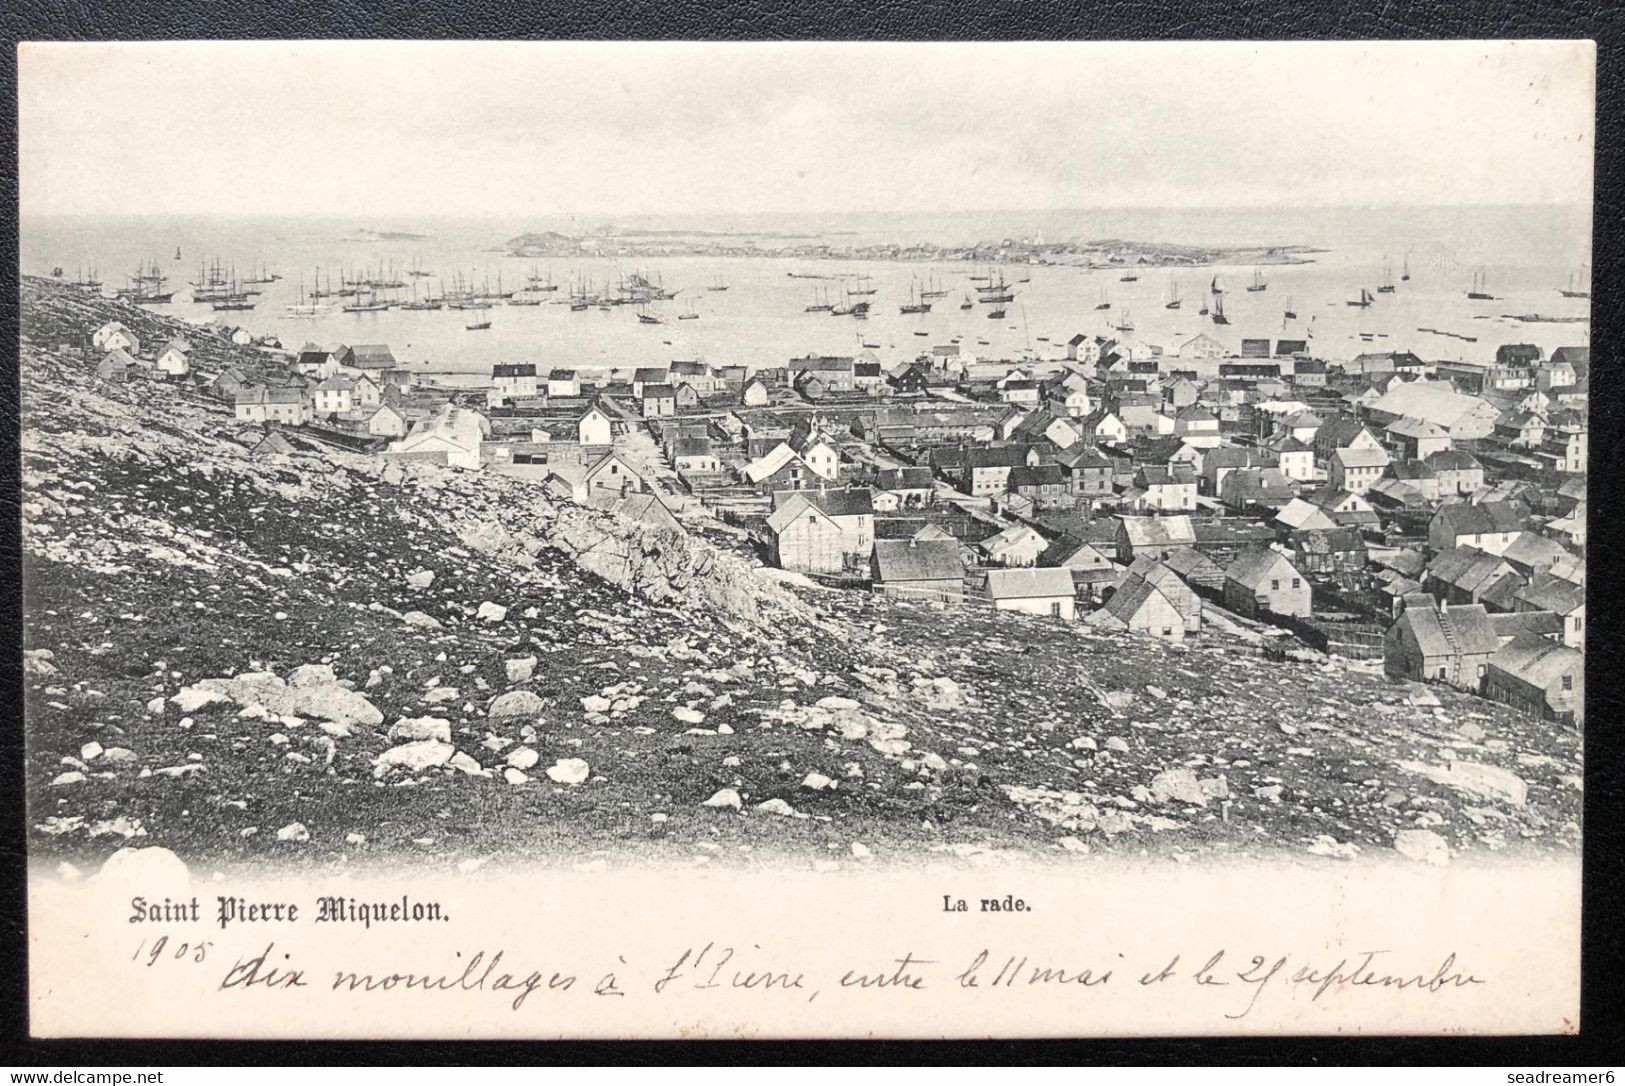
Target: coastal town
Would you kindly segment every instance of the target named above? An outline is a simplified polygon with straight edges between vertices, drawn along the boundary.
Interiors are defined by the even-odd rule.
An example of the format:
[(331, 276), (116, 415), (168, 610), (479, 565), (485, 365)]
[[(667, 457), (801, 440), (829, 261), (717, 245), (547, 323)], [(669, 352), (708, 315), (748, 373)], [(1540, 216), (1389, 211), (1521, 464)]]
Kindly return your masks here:
[(120, 320), (78, 330), (64, 342), (105, 383), (160, 382), (177, 396), (206, 397), (231, 412), (255, 458), (333, 449), (384, 459), (535, 480), (557, 500), (609, 511), (673, 533), (696, 533), (795, 584), (879, 595), (937, 609), (1008, 612), (1174, 644), (1236, 641), (1277, 660), (1306, 652), (1336, 656), (1396, 679), (1453, 687), (1570, 729), (1583, 724), (1588, 348), (1501, 344), (1491, 364), (1426, 359), (1406, 349), (1319, 359), (1304, 341), (1200, 334), (1175, 344), (1079, 333), (1041, 357), (979, 357), (957, 342), (922, 345), (914, 358), (882, 359), (877, 352), (790, 358), (768, 370), (689, 359), (608, 371), (544, 368), (521, 359), (495, 364), (482, 388), (439, 387), (397, 359), (387, 344), (284, 344), (226, 331), (263, 364), (210, 366), (183, 337), (153, 340)]

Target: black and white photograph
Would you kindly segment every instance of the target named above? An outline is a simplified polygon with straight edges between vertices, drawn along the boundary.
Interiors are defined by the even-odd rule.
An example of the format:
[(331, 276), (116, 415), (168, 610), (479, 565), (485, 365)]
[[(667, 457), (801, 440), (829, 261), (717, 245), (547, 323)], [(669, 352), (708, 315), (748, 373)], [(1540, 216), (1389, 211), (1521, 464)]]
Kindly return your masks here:
[[(1153, 997), (1158, 974), (1226, 976), (1229, 995), (1182, 989), (1152, 1032), (1567, 1032), (1576, 1028), (1585, 697), (1594, 52), (1589, 42), (1017, 43), (303, 42), (24, 44), (19, 51), (23, 641), (35, 1032), (387, 1037), (422, 1013), (469, 1035), (678, 1036), (684, 1028), (786, 1035), (1145, 1032), (1088, 1001)], [(598, 956), (577, 962), (497, 901), (555, 901)], [(1108, 894), (1124, 943), (1064, 943), (1090, 925), (1069, 887)], [(1257, 877), (1272, 909), (1237, 920), (1208, 887)], [(136, 998), (73, 966), (82, 937), (116, 957)], [(1430, 910), (1413, 946), (1384, 941), (1419, 894), (1475, 906)], [(617, 1018), (575, 1008), (605, 973), (633, 992)], [(1230, 921), (1299, 941), (1273, 949), (1219, 933)], [(462, 986), (468, 1011), (389, 987)], [(702, 977), (758, 1000), (715, 1012)], [(999, 1009), (953, 1001), (1004, 984)], [(838, 957), (875, 942), (884, 970)]]

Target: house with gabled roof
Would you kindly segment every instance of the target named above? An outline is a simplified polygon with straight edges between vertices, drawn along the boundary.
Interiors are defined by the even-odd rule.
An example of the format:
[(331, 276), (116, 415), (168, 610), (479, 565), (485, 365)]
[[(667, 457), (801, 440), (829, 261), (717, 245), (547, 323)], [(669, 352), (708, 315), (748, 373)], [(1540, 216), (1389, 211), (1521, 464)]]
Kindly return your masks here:
[(1067, 482), (1068, 492), (1074, 496), (1093, 498), (1105, 497), (1113, 494), (1114, 463), (1095, 447), (1085, 443), (1079, 443), (1058, 453), (1055, 462), (1060, 467)]
[(370, 435), (381, 437), (402, 437), (408, 432), (408, 422), (404, 413), (394, 405), (386, 403), (381, 405), (366, 419), (365, 428)]
[(1202, 624), (1202, 604), (1193, 587), (1181, 573), (1165, 562), (1143, 555), (1134, 561), (1119, 579), (1119, 589), (1132, 578), (1141, 578), (1156, 587), (1175, 607), (1182, 617), (1186, 636), (1193, 637), (1199, 634)]
[(599, 403), (595, 400), (577, 420), (577, 441), (583, 447), (606, 446), (613, 444), (614, 424), (611, 414)]
[(279, 423), (287, 425), (303, 425), (311, 421), (311, 404), (303, 389), (280, 386), (252, 385), (239, 392), (234, 401), (234, 416), (240, 421), (258, 423)]
[(133, 355), (139, 352), (139, 337), (120, 321), (110, 321), (101, 326), (91, 335), (91, 342), (93, 347), (106, 351), (121, 349)]
[(131, 369), (136, 365), (136, 360), (123, 347), (115, 347), (106, 354), (96, 369), (96, 375), (103, 380), (119, 383), (125, 382)]
[(190, 372), (191, 366), (189, 355), (191, 347), (185, 340), (175, 339), (168, 342), (158, 354), (154, 364), (157, 370), (171, 377), (184, 376)]
[(952, 538), (922, 540), (917, 537), (905, 540), (876, 540), (871, 559), (871, 575), (874, 582), (888, 590), (944, 603), (956, 602), (963, 594), (964, 566), (958, 542)]
[(1194, 546), (1196, 538), (1191, 518), (1187, 515), (1168, 515), (1164, 516), (1121, 516), (1115, 537), (1116, 561), (1125, 565), (1132, 563), (1136, 557), (1148, 555), (1164, 559), (1173, 548)]
[(1585, 587), (1549, 573), (1538, 573), (1513, 595), (1513, 610), (1518, 611), (1546, 611), (1557, 615), (1562, 622), (1562, 643), (1583, 652), (1585, 643)]
[(1224, 475), (1219, 496), (1225, 506), (1240, 513), (1249, 510), (1277, 510), (1285, 507), (1297, 495), (1297, 486), (1277, 467), (1233, 469)]
[(1382, 443), (1375, 431), (1356, 419), (1345, 416), (1329, 420), (1317, 430), (1312, 443), (1317, 464), (1327, 467), (1335, 451), (1343, 448), (1376, 450), (1382, 448)]
[(990, 569), (986, 574), (984, 594), (996, 610), (1018, 612), (1055, 618), (1069, 622), (1075, 618), (1076, 598), (1072, 579), (1068, 570), (1057, 568)]
[(1249, 618), (1266, 612), (1286, 616), (1308, 616), (1313, 613), (1312, 590), (1304, 575), (1283, 552), (1254, 544), (1243, 551), (1227, 566), (1223, 595), (1226, 607)]
[(1441, 682), (1474, 692), (1481, 688), (1489, 659), (1502, 645), (1484, 607), (1476, 604), (1437, 604), (1428, 596), (1406, 596), (1403, 610), (1384, 636), (1384, 669), (1389, 678)]
[(1330, 457), (1328, 478), (1332, 486), (1361, 495), (1383, 476), (1392, 460), (1385, 449), (1339, 448)]
[(1433, 474), (1436, 480), (1435, 496), (1441, 499), (1454, 495), (1473, 495), (1484, 486), (1485, 472), (1480, 462), (1468, 452), (1458, 449), (1447, 449), (1428, 454), (1422, 461)]
[(551, 368), (546, 379), (546, 393), (549, 398), (560, 398), (571, 399), (580, 397), (582, 393), (581, 381), (577, 371), (569, 368)]
[(741, 393), (741, 403), (745, 406), (766, 406), (770, 401), (771, 395), (767, 386), (760, 378), (752, 377), (744, 383)]
[(1084, 618), (1084, 623), (1099, 629), (1145, 634), (1174, 643), (1182, 643), (1187, 635), (1184, 617), (1177, 606), (1169, 599), (1160, 586), (1139, 575), (1129, 574), (1122, 581), (1104, 605)]
[(1513, 594), (1524, 585), (1525, 579), (1508, 563), (1499, 557), (1472, 546), (1463, 545), (1437, 554), (1428, 564), (1421, 578), (1422, 587), (1441, 602), (1451, 604), (1476, 604), (1488, 601), (1491, 606), (1504, 610), (1513, 609), (1499, 601), (1515, 598)]
[(1205, 451), (1203, 456), (1202, 481), (1207, 494), (1217, 497), (1221, 495), (1225, 476), (1233, 470), (1252, 468), (1279, 467), (1278, 460), (1273, 452), (1251, 447), (1219, 447)]
[(1436, 551), (1444, 551), (1460, 545), (1469, 545), (1491, 554), (1499, 555), (1524, 532), (1527, 519), (1527, 508), (1520, 502), (1493, 502), (1448, 504), (1441, 507), (1429, 521), (1428, 536), (1429, 546)]
[(1534, 633), (1524, 631), (1495, 652), (1488, 660), (1483, 685), (1484, 696), (1538, 717), (1579, 726), (1584, 724), (1584, 655), (1572, 647), (1557, 644)]
[(822, 488), (776, 491), (773, 496), (774, 509), (766, 522), (771, 538), (771, 560), (780, 568), (797, 572), (830, 575), (868, 570), (874, 542), (874, 511), (871, 491), (865, 488), (828, 489)]
[(980, 541), (977, 545), (989, 562), (1010, 567), (1026, 567), (1036, 565), (1039, 556), (1049, 547), (1049, 540), (1032, 526), (1022, 523), (1017, 523), (1008, 526), (999, 532)]

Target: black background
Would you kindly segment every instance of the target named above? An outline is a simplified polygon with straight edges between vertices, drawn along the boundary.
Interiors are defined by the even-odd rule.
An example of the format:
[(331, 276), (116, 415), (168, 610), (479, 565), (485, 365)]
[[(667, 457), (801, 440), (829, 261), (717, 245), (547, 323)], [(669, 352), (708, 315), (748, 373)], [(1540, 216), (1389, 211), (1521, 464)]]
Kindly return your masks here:
[(20, 645), (17, 370), (0, 365), (0, 633), (7, 644), (0, 656), (0, 823), (0, 1064), (39, 1070), (98, 1066), (380, 1064), (753, 1064), (856, 1063), (901, 1066), (937, 1063), (1151, 1065), (1469, 1064), (1555, 1070), (1619, 1064), (1625, 999), (1621, 994), (1622, 770), (1620, 692), (1607, 679), (1622, 663), (1620, 614), (1614, 610), (1620, 467), (1620, 248), (1621, 10), (1612, 3), (1334, 3), (1327, 0), (1235, 0), (1223, 4), (1153, 0), (1092, 5), (982, 0), (949, 3), (682, 2), (512, 6), (499, 0), (231, 3), (215, 0), (107, 4), (0, 0), (0, 22), (9, 46), (0, 61), (5, 213), (0, 225), (0, 340), (17, 345), (16, 42), (62, 40), (361, 38), (993, 40), (1588, 38), (1598, 41), (1597, 136), (1593, 263), (1588, 639), (1582, 1031), (1578, 1036), (1525, 1038), (1303, 1038), (937, 1042), (666, 1042), (588, 1043), (41, 1041), (28, 1039)]

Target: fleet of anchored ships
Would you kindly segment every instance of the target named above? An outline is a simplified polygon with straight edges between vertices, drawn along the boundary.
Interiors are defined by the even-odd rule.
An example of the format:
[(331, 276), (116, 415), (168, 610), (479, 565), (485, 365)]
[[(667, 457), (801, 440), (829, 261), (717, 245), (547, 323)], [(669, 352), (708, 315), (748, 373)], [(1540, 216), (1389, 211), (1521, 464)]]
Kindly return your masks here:
[[(485, 313), (497, 305), (528, 307), (550, 303), (568, 306), (572, 312), (634, 306), (639, 324), (665, 324), (659, 304), (677, 299), (679, 291), (667, 289), (659, 276), (633, 273), (596, 287), (590, 276), (572, 280), (561, 297), (552, 275), (533, 266), (522, 286), (505, 290), (500, 271), (494, 291), (486, 275), (477, 288), (472, 274), (453, 273), (450, 283), (415, 263), (399, 274), (391, 263), (354, 275), (341, 268), (336, 285), (330, 271), (315, 269), (308, 292), (300, 275), (298, 301), (284, 307), (290, 317), (313, 317), (339, 309), (349, 314), (390, 310), (471, 310), (476, 317), (464, 327), (471, 331), (490, 329), (492, 320)], [(200, 266), (197, 279), (189, 281), (192, 302), (225, 312), (256, 309), (262, 286), (284, 279), (264, 265), (239, 277), (238, 270), (215, 259)], [(877, 291), (866, 274), (837, 287), (815, 286), (813, 300), (803, 311), (862, 320), (869, 317)], [(1028, 282), (1026, 277), (1010, 282), (1003, 269), (969, 275), (969, 287), (958, 307), (966, 312), (983, 305), (987, 319), (1004, 319), (1015, 296), (1014, 286)], [(141, 264), (115, 296), (139, 304), (169, 304), (176, 293), (154, 259)], [(931, 313), (934, 303), (951, 293), (933, 276), (923, 282), (916, 278), (899, 312), (904, 315)], [(1197, 311), (1216, 325), (1230, 324), (1224, 312), (1225, 288), (1214, 275)], [(1383, 281), (1374, 292), (1361, 288), (1358, 298), (1345, 300), (1348, 307), (1370, 308), (1379, 296), (1398, 292), (1391, 265), (1384, 261)], [(1466, 295), (1470, 300), (1493, 301), (1484, 273), (1477, 272)], [(1567, 287), (1557, 289), (1564, 298), (1590, 299), (1589, 287), (1571, 274)], [(93, 267), (87, 275), (82, 269), (74, 283), (99, 293), (104, 285)], [(1183, 304), (1177, 280), (1171, 280), (1166, 310), (1179, 310)], [(1270, 286), (1258, 268), (1245, 291), (1260, 294)], [(697, 307), (691, 299), (675, 319), (681, 321), (700, 319)], [(1125, 333), (1135, 330), (1127, 310), (1110, 327)], [(790, 278), (824, 280), (840, 277), (789, 271)], [(1094, 310), (1111, 311), (1112, 302), (1103, 288)], [(718, 278), (705, 291), (726, 292), (730, 285)], [(1297, 319), (1290, 297), (1283, 312), (1285, 320)], [(1139, 274), (1130, 269), (1120, 276), (1120, 282), (1136, 282)], [(438, 295), (427, 282), (420, 293), (419, 282), (437, 279), (441, 282)], [(1398, 282), (1411, 280), (1407, 258)], [(64, 278), (64, 268), (56, 267), (52, 275)]]

